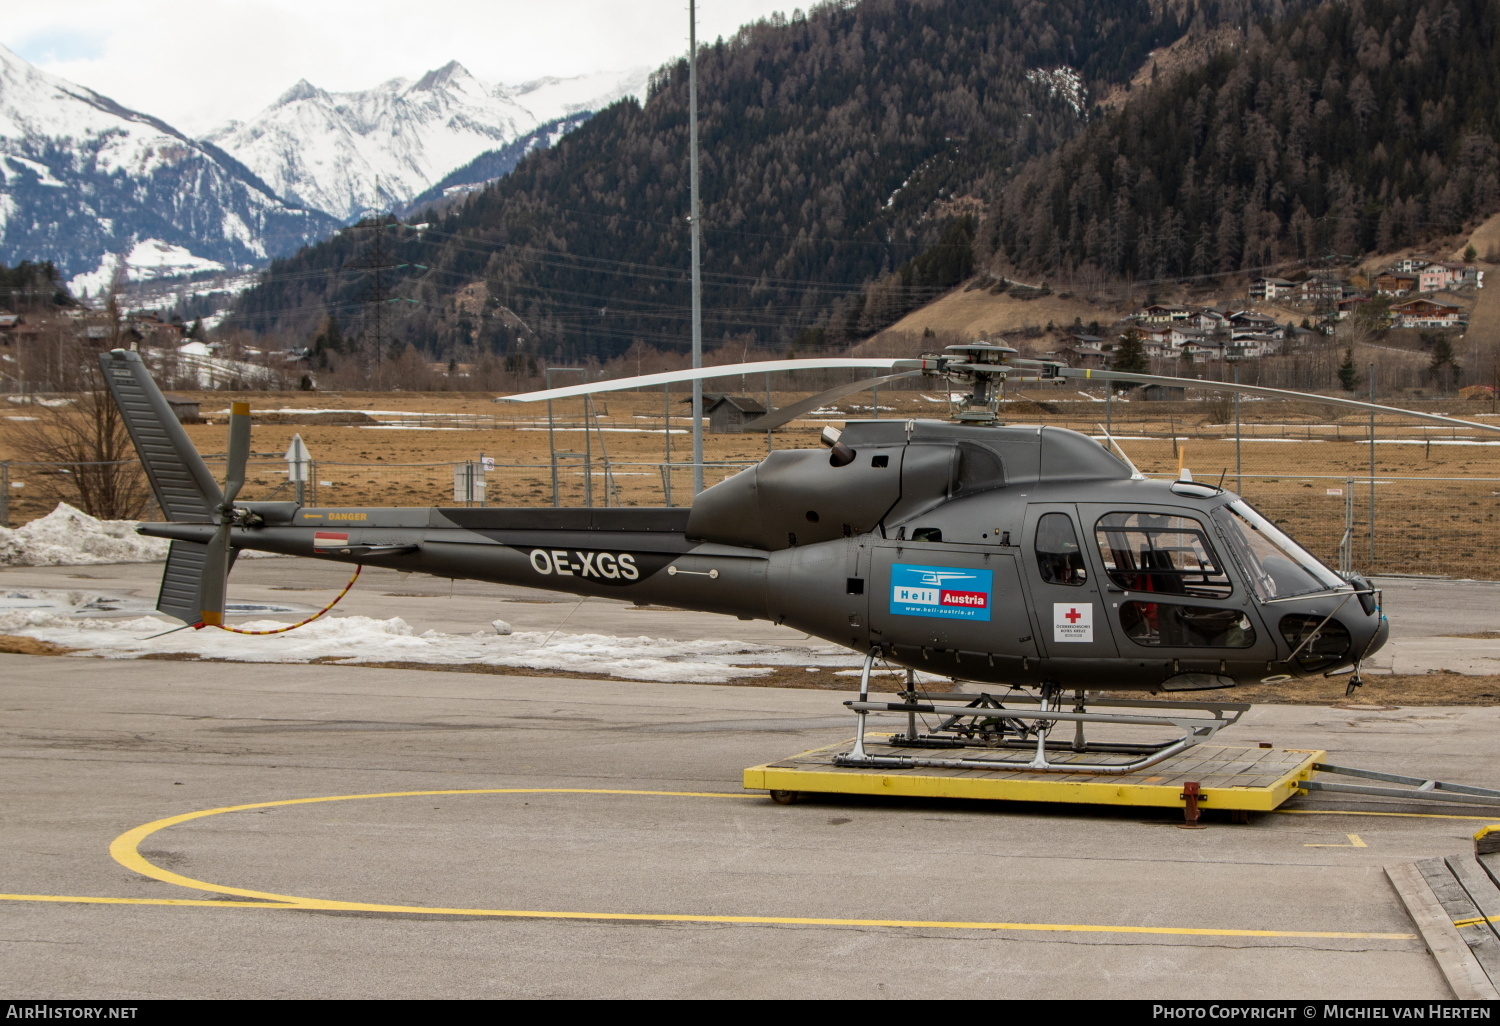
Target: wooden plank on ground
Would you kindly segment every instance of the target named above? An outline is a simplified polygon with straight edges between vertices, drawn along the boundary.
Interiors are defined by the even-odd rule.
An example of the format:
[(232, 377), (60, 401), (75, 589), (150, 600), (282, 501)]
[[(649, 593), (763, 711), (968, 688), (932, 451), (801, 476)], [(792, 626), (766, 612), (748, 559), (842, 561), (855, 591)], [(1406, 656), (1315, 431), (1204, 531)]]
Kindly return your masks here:
[(1416, 864), (1404, 863), (1386, 867), (1386, 872), (1454, 995), (1461, 1000), (1498, 1000), (1500, 995), (1429, 885), (1425, 876)]
[[(1445, 861), (1451, 873), (1464, 890), (1479, 913), (1486, 920), (1484, 924), (1500, 941), (1500, 889), (1472, 856), (1449, 856)], [(1486, 965), (1486, 969), (1494, 980), (1497, 976), (1496, 969)]]

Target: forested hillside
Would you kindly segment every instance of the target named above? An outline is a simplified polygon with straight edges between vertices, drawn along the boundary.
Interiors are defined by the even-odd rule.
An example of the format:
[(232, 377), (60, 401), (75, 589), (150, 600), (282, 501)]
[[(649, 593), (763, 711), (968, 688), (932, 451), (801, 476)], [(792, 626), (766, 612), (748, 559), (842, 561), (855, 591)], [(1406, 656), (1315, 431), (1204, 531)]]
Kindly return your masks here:
[[(974, 232), (992, 189), (1028, 160), (1072, 138), (1086, 122), (1091, 97), (1129, 78), (1150, 50), (1179, 37), (1188, 18), (1261, 7), (1258, 2), (1152, 5), (1135, 0), (869, 0), (825, 5), (807, 16), (758, 24), (704, 49), (699, 57), (706, 339), (711, 344), (806, 350), (862, 337), (971, 273)], [(507, 177), (448, 213), (417, 217), (427, 228), (361, 226), (272, 266), (261, 286), (244, 295), (234, 319), (242, 327), (308, 340), (319, 330), (325, 351), (347, 346), (343, 339), (374, 332), (371, 298), (383, 298), (381, 336), (451, 359), (482, 351), (560, 359), (615, 356), (637, 342), (681, 352), (688, 342), (687, 68), (685, 60), (658, 73), (644, 106), (628, 100), (605, 110), (548, 150), (531, 154)], [(375, 291), (375, 264), (390, 266), (379, 273), (389, 297)]]
[(1238, 46), (1181, 75), (1158, 81), (1051, 154), (1036, 159), (999, 192), (980, 235), (981, 256), (1026, 273), (1091, 278), (1165, 279), (1270, 266), (1282, 261), (1385, 252), (1450, 233), (1500, 208), (1500, 7), (1492, 0), (1353, 0), (1325, 3), (1278, 23), (1254, 24)]

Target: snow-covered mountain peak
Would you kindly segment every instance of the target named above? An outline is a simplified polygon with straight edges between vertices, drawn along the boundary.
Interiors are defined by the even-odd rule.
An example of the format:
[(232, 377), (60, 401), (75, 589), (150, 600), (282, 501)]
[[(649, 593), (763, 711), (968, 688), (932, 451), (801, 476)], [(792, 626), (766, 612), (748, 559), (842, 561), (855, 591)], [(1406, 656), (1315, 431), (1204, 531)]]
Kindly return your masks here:
[(447, 89), (468, 92), (477, 86), (477, 91), (484, 92), (484, 88), (464, 66), (454, 59), (442, 67), (428, 72), (410, 87), (411, 92), (428, 90)]
[(249, 122), (227, 124), (205, 137), (250, 168), (281, 196), (347, 221), (374, 210), (402, 204), (481, 155), (501, 148), (559, 118), (599, 109), (644, 86), (645, 69), (565, 78), (548, 78), (514, 87), (483, 82), (455, 60), (415, 80), (393, 79), (362, 91), (329, 92), (303, 80)]
[(330, 228), (326, 216), (289, 208), (244, 168), (216, 148), (198, 143), (155, 117), (129, 109), (104, 96), (37, 68), (0, 46), (0, 264), (22, 259), (51, 260), (70, 275), (137, 258), (159, 268), (169, 264), (191, 267), (244, 265), (318, 237)]
[[(314, 100), (331, 101), (329, 94), (311, 83), (305, 78), (300, 80), (283, 94), (272, 104), (273, 108), (285, 106), (303, 100)], [(236, 121), (229, 124), (237, 126), (241, 123)]]

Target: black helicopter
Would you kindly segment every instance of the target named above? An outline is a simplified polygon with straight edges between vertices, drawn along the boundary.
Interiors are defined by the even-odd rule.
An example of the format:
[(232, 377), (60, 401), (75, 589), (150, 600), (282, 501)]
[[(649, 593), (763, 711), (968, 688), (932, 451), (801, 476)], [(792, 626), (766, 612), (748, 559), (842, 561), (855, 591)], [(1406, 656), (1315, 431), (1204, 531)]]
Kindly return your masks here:
[[(896, 372), (826, 392), (747, 425), (752, 430), (784, 422), (838, 395), (907, 375), (937, 376), (972, 386), (959, 422), (874, 420), (824, 432), (825, 449), (773, 451), (757, 465), (699, 493), (690, 508), (304, 508), (293, 502), (239, 502), (251, 431), (247, 405), (233, 404), (226, 485), (219, 488), (134, 351), (102, 353), (100, 361), (167, 522), (141, 525), (141, 534), (172, 540), (157, 609), (191, 625), (222, 624), (226, 576), (236, 550), (249, 549), (770, 620), (850, 648), (871, 658), (964, 681), (1037, 689), (1042, 696), (1085, 689), (1187, 692), (1355, 669), (1384, 643), (1389, 632), (1377, 592), (1364, 578), (1336, 575), (1239, 496), (1201, 481), (1147, 481), (1128, 461), (1083, 434), (1060, 428), (995, 424), (997, 386), (1009, 374), (1171, 383), (1304, 398), (1369, 409), (1370, 404), (1263, 388), (1073, 368), (1017, 358), (1009, 347), (974, 344), (916, 360), (776, 361), (592, 383), (509, 398), (526, 402), (703, 377), (825, 366), (880, 368)], [(1452, 418), (1374, 407), (1478, 430), (1500, 430)]]

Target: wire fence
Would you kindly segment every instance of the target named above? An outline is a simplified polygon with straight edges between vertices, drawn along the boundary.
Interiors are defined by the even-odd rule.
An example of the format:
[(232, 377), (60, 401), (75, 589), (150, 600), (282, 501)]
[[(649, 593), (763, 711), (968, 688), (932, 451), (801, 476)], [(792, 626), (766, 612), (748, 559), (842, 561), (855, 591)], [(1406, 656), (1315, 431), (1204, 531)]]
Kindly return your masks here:
[[(1343, 571), (1500, 580), (1500, 477), (1449, 477), (1233, 474), (1226, 469), (1219, 481), (1239, 493), (1326, 563)], [(296, 482), (284, 459), (265, 454), (249, 461), (243, 501), (297, 500), (322, 507), (527, 506), (690, 506), (693, 470), (691, 463), (601, 461), (560, 453), (557, 461), (402, 464), (312, 462), (305, 465), (305, 481)], [(77, 473), (76, 465), (0, 462), (0, 526), (9, 527), (45, 515), (64, 494), (68, 476)], [(706, 463), (705, 480), (711, 485), (755, 463), (748, 460)], [(223, 479), (223, 457), (206, 459), (216, 478)], [(160, 518), (153, 504), (141, 514), (145, 519)], [(1149, 473), (1151, 477), (1171, 479), (1172, 473)]]

